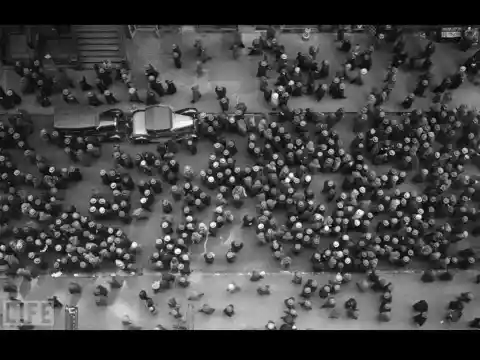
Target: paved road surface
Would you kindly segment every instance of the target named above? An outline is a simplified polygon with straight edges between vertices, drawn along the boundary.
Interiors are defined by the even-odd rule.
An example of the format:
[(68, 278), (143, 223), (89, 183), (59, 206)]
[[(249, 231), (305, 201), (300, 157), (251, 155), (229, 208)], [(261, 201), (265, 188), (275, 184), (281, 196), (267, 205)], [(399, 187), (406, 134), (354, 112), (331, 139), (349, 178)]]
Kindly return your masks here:
[[(74, 279), (83, 286), (83, 295), (78, 303), (79, 311), (79, 330), (122, 330), (121, 318), (127, 314), (133, 321), (135, 325), (150, 329), (159, 324), (171, 329), (176, 322), (168, 313), (167, 299), (174, 296), (180, 304), (183, 311), (187, 309), (189, 302), (193, 307), (193, 316), (189, 317), (189, 326), (194, 329), (221, 330), (262, 329), (270, 319), (280, 325), (284, 306), (282, 301), (291, 296), (299, 298), (300, 287), (291, 283), (291, 275), (283, 273), (269, 275), (260, 282), (254, 283), (249, 281), (248, 275), (228, 274), (215, 276), (211, 274), (194, 273), (191, 278), (192, 283), (189, 289), (174, 288), (154, 297), (159, 313), (155, 316), (150, 315), (138, 298), (139, 291), (143, 289), (149, 292), (151, 284), (157, 277), (147, 276), (126, 278), (123, 288), (111, 293), (109, 307), (96, 307), (92, 294), (95, 285), (104, 283), (104, 279)], [(404, 330), (417, 329), (410, 322), (412, 314), (411, 305), (418, 300), (425, 299), (429, 304), (429, 318), (422, 330), (457, 329), (466, 329), (466, 322), (480, 315), (480, 287), (472, 283), (473, 273), (465, 272), (456, 276), (454, 282), (426, 284), (420, 282), (418, 274), (386, 274), (385, 278), (394, 283), (392, 320), (388, 323), (380, 323), (376, 320), (380, 295), (373, 293), (360, 293), (354, 284), (360, 277), (355, 277), (351, 284), (345, 285), (336, 297), (338, 309), (341, 315), (339, 319), (333, 320), (328, 318), (329, 311), (320, 308), (324, 301), (317, 296), (313, 297), (313, 309), (309, 312), (300, 309), (297, 323), (298, 329), (339, 330)], [(43, 278), (24, 299), (29, 300), (43, 300), (55, 294), (64, 303), (68, 302), (66, 291), (70, 278)], [(451, 325), (441, 324), (446, 305), (458, 295), (469, 290), (475, 294), (476, 299), (466, 306), (464, 316), (459, 323)], [(361, 317), (355, 321), (346, 318), (342, 304), (350, 297), (354, 297), (358, 303)], [(261, 284), (270, 284), (273, 293), (269, 296), (258, 296), (255, 289)], [(207, 316), (196, 312), (205, 302), (217, 310), (213, 315)], [(236, 314), (232, 319), (222, 315), (222, 309), (229, 304), (235, 305)], [(59, 330), (64, 329), (64, 311), (58, 311), (54, 329)], [(186, 299), (192, 291), (205, 292), (205, 297), (199, 301), (190, 301)], [(226, 292), (227, 285), (234, 281), (241, 289), (240, 293), (232, 294)], [(314, 277), (320, 285), (326, 284), (334, 275), (319, 275)], [(304, 281), (310, 276), (304, 275)]]

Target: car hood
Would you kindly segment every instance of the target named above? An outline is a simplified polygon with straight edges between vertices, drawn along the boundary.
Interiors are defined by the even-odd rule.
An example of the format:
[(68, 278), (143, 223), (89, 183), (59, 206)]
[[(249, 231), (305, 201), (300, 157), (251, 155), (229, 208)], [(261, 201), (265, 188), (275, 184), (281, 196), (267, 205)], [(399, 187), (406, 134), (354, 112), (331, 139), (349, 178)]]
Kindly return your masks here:
[(54, 127), (58, 129), (81, 129), (94, 128), (99, 125), (99, 118), (98, 114), (91, 111), (65, 111), (67, 112), (54, 113)]

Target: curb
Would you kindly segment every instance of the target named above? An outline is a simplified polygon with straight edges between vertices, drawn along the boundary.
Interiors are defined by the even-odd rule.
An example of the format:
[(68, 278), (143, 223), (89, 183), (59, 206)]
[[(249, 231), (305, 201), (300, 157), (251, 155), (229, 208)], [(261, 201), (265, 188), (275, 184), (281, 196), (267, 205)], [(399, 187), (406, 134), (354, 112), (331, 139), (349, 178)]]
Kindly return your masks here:
[[(128, 273), (124, 272), (108, 272), (108, 271), (91, 274), (87, 273), (61, 274), (56, 276), (48, 275), (39, 275), (42, 276), (50, 276), (53, 278), (89, 278), (94, 279), (94, 278), (114, 276), (125, 277), (159, 276), (162, 272), (158, 271), (146, 270), (145, 271), (133, 272)], [(334, 271), (330, 272), (314, 272), (292, 271), (279, 271), (277, 272), (266, 272), (266, 276), (291, 276), (295, 273), (305, 276), (318, 276), (333, 275), (338, 273)], [(214, 272), (192, 271), (193, 274), (197, 274), (216, 277), (239, 276), (250, 276), (252, 272), (238, 272), (234, 273), (230, 272)], [(411, 270), (377, 270), (377, 273), (387, 275), (421, 275), (425, 270), (416, 269)], [(475, 275), (479, 274), (479, 270), (470, 269), (468, 270), (450, 270), (454, 274), (460, 274)], [(0, 279), (11, 279), (11, 276), (4, 275), (0, 275)], [(364, 273), (357, 272), (353, 272), (352, 275), (364, 275)], [(439, 270), (433, 270), (434, 273), (442, 272)]]
[[(285, 28), (280, 30), (280, 33), (294, 33), (303, 34), (305, 30), (305, 28)], [(315, 28), (310, 28), (311, 30), (310, 34), (323, 33), (329, 33), (333, 34), (337, 32), (335, 31), (320, 31), (319, 29)]]

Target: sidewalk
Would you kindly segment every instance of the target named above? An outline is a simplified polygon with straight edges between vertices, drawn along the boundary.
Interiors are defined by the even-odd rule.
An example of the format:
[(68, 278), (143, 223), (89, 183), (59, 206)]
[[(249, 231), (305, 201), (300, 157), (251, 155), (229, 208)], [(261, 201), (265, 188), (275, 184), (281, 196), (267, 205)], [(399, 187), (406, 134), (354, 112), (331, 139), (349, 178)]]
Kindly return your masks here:
[[(182, 311), (187, 311), (187, 303), (193, 306), (193, 320), (189, 325), (196, 330), (225, 330), (262, 329), (269, 320), (275, 321), (280, 327), (284, 306), (282, 301), (293, 295), (298, 301), (301, 287), (291, 284), (291, 274), (268, 275), (265, 279), (257, 283), (250, 282), (247, 275), (228, 274), (223, 276), (217, 276), (209, 274), (195, 273), (190, 277), (191, 285), (189, 289), (175, 288), (154, 296), (159, 315), (151, 316), (138, 298), (139, 291), (143, 289), (151, 294), (151, 285), (158, 277), (146, 276), (126, 279), (122, 289), (113, 291), (110, 296), (110, 305), (106, 307), (96, 307), (92, 294), (96, 285), (105, 284), (105, 279), (73, 279), (83, 286), (83, 294), (78, 304), (79, 310), (79, 330), (122, 330), (121, 320), (124, 315), (128, 315), (134, 323), (146, 329), (151, 329), (159, 323), (170, 329), (176, 322), (168, 313), (167, 300), (174, 296), (181, 305)], [(378, 311), (380, 295), (372, 292), (361, 294), (354, 284), (362, 277), (354, 277), (352, 284), (344, 285), (336, 298), (340, 318), (335, 320), (328, 319), (329, 311), (319, 307), (325, 302), (316, 295), (312, 297), (313, 309), (310, 313), (298, 308), (299, 316), (297, 322), (298, 329), (333, 330), (409, 330), (416, 329), (411, 323), (411, 304), (424, 298), (429, 304), (429, 319), (421, 330), (453, 330), (466, 329), (468, 321), (479, 315), (480, 305), (477, 299), (466, 305), (463, 319), (455, 325), (441, 324), (447, 303), (463, 292), (472, 291), (478, 300), (480, 293), (480, 287), (472, 283), (472, 274), (468, 272), (457, 274), (454, 281), (447, 283), (441, 282), (426, 284), (419, 281), (420, 275), (414, 274), (393, 274), (383, 276), (394, 283), (392, 320), (388, 323), (379, 323), (376, 318)], [(43, 300), (55, 294), (64, 303), (68, 303), (66, 290), (71, 279), (58, 279), (46, 278), (41, 280), (26, 298), (28, 300)], [(347, 319), (343, 307), (344, 301), (353, 296), (359, 304), (360, 316), (358, 321)], [(205, 302), (217, 310), (213, 315), (207, 316), (196, 312)], [(269, 296), (259, 296), (255, 289), (262, 284), (269, 284), (273, 293)], [(64, 330), (64, 311), (58, 311), (54, 330)], [(236, 314), (232, 319), (222, 314), (223, 308), (230, 304), (235, 306)], [(204, 292), (205, 296), (199, 301), (186, 301), (192, 291)], [(239, 293), (230, 294), (225, 290), (232, 281), (242, 288)], [(315, 277), (320, 287), (326, 284), (334, 275), (321, 275)], [(304, 281), (310, 277), (304, 275)]]
[[(178, 94), (162, 100), (176, 108), (184, 108), (190, 105), (192, 85), (198, 84), (203, 97), (196, 106), (202, 111), (213, 112), (219, 111), (219, 105), (214, 93), (214, 86), (219, 85), (227, 87), (227, 94), (234, 104), (237, 97), (248, 105), (250, 111), (265, 112), (270, 110), (258, 88), (258, 81), (255, 77), (259, 58), (242, 55), (238, 60), (234, 60), (229, 49), (233, 38), (232, 33), (161, 33), (159, 38), (153, 33), (138, 32), (134, 41), (128, 41), (127, 46), (128, 57), (132, 67), (133, 81), (140, 93), (141, 97), (145, 96), (147, 82), (143, 72), (145, 65), (150, 63), (160, 71), (162, 80), (174, 80), (178, 89)], [(347, 99), (341, 100), (325, 99), (318, 103), (311, 97), (292, 98), (289, 103), (291, 107), (309, 107), (321, 112), (330, 112), (342, 107), (348, 112), (356, 112), (366, 103), (368, 95), (374, 87), (380, 88), (391, 53), (380, 50), (373, 55), (373, 69), (367, 76), (365, 85), (361, 87), (347, 84), (346, 94)], [(313, 34), (309, 42), (302, 41), (299, 34), (279, 34), (279, 42), (285, 45), (289, 58), (295, 58), (298, 51), (307, 52), (309, 45), (318, 45), (320, 49), (318, 60), (328, 60), (331, 64), (331, 76), (324, 81), (328, 84), (345, 59), (345, 55), (337, 50), (333, 34)], [(453, 74), (470, 54), (458, 51), (452, 44), (441, 43), (436, 45), (437, 51), (433, 57), (435, 78), (432, 85), (439, 83), (446, 75)], [(418, 74), (400, 71), (397, 77), (397, 84), (391, 95), (390, 100), (383, 106), (386, 111), (402, 111), (398, 104), (415, 88)], [(480, 88), (468, 83), (453, 92), (453, 104), (458, 105), (463, 103), (480, 108)], [(197, 77), (195, 71), (196, 58), (193, 46), (195, 39), (201, 39), (213, 59), (204, 65), (205, 72), (203, 76)], [(37, 105), (33, 95), (24, 96), (22, 107), (34, 113), (52, 114), (55, 107), (66, 106), (59, 95), (52, 99), (54, 107), (43, 109)], [(19, 77), (11, 70), (5, 70), (0, 80), (3, 87), (19, 91)], [(177, 43), (183, 51), (183, 69), (175, 69), (171, 56), (171, 45)], [(425, 44), (425, 40), (410, 37), (407, 51), (412, 54), (417, 54)], [(93, 84), (94, 72), (67, 70), (69, 76), (78, 81), (84, 74), (89, 82)], [(126, 86), (116, 83), (112, 89), (117, 98), (126, 101), (128, 97)], [(368, 45), (370, 40), (363, 34), (352, 34), (352, 43), (360, 44), (363, 49)], [(426, 108), (430, 105), (432, 93), (425, 98), (416, 99), (413, 107)], [(80, 101), (85, 101), (85, 96), (78, 89), (73, 91)], [(278, 75), (272, 72), (273, 79)]]

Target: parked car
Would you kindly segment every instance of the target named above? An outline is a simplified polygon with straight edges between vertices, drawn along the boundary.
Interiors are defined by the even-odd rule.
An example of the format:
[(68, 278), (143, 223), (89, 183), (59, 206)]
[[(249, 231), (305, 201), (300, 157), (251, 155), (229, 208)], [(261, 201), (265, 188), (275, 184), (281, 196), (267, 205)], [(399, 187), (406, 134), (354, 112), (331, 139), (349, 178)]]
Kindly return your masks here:
[(98, 113), (92, 112), (91, 110), (81, 111), (77, 111), (73, 114), (66, 112), (62, 112), (54, 114), (54, 128), (65, 136), (98, 136), (103, 141), (119, 141), (125, 138), (127, 130), (124, 111), (114, 108)]
[(198, 110), (195, 108), (188, 108), (175, 111), (170, 106), (160, 105), (155, 105), (140, 109), (134, 110), (129, 117), (128, 121), (129, 133), (129, 137), (132, 142), (154, 142), (163, 141), (167, 138), (178, 139), (197, 133), (197, 118)]

